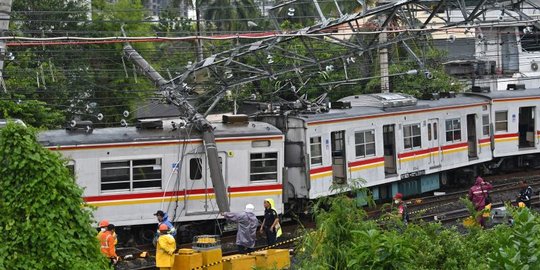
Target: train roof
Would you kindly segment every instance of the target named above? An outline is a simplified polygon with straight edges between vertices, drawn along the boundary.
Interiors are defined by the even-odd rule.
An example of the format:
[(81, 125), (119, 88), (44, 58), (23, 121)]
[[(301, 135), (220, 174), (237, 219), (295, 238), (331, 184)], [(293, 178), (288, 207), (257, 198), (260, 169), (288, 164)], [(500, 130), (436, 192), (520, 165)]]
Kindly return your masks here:
[[(115, 127), (94, 129), (90, 134), (83, 131), (70, 131), (65, 129), (44, 131), (38, 134), (38, 139), (41, 144), (45, 146), (79, 145), (90, 144), (99, 144), (127, 142), (162, 141), (168, 140), (201, 139), (201, 133), (188, 127), (175, 129), (165, 125), (163, 129), (141, 129), (134, 127)], [(251, 121), (244, 123), (227, 124), (219, 123), (212, 123), (215, 128), (214, 133), (216, 138), (233, 137), (268, 136), (282, 135), (281, 131), (268, 123)]]
[(540, 96), (540, 91), (539, 87), (534, 89), (526, 89), (514, 90), (496, 91), (484, 93), (478, 93), (470, 92), (466, 93), (467, 95), (472, 96), (481, 96), (492, 100), (503, 99), (527, 98), (532, 97), (536, 97)]
[[(460, 94), (457, 94), (456, 97), (450, 98), (443, 98), (436, 100), (419, 100), (414, 102), (414, 104), (406, 106), (384, 107), (383, 105), (370, 102), (362, 102), (355, 104), (351, 101), (351, 108), (343, 109), (331, 109), (328, 113), (306, 114), (299, 114), (298, 116), (308, 123), (328, 120), (375, 116), (388, 114), (403, 113), (420, 110), (440, 109), (445, 107), (449, 108), (477, 104), (486, 103), (488, 99), (482, 96), (472, 96)], [(358, 95), (339, 99), (343, 102), (350, 102), (350, 100), (361, 100), (369, 99), (370, 95)], [(362, 105), (365, 104), (371, 104), (372, 105)]]

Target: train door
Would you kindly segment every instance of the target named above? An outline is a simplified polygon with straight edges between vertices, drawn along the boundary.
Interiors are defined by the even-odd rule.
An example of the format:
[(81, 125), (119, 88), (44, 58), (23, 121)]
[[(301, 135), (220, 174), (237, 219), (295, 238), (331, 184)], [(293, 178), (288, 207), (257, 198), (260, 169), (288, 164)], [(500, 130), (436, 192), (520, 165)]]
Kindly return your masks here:
[(345, 140), (345, 131), (337, 131), (331, 132), (331, 137), (332, 159), (333, 183), (336, 184), (345, 184), (347, 179), (346, 178), (346, 169)]
[[(186, 215), (194, 215), (198, 214), (218, 212), (219, 210), (213, 194), (213, 188), (212, 181), (210, 177), (210, 170), (207, 164), (206, 154), (202, 153), (197, 154), (189, 154), (185, 156), (184, 179), (185, 177), (185, 197)], [(226, 168), (226, 154), (222, 153), (219, 153), (219, 158), (226, 187), (227, 185), (227, 176), (225, 168)]]
[(467, 133), (468, 151), (468, 155), (469, 159), (474, 159), (478, 158), (477, 140), (476, 123), (476, 114), (470, 114), (468, 115), (467, 116)]
[(439, 167), (441, 166), (440, 159), (440, 149), (438, 132), (439, 128), (439, 120), (437, 119), (429, 119), (427, 125), (427, 135), (429, 147), (432, 151), (430, 151), (430, 168), (434, 168)]
[(535, 107), (520, 107), (519, 110), (519, 121), (518, 125), (519, 139), (519, 148), (529, 148), (535, 146)]
[(396, 163), (396, 156), (395, 135), (395, 124), (389, 125), (383, 125), (383, 140), (384, 156), (385, 176), (390, 177), (388, 176), (393, 176), (397, 174)]

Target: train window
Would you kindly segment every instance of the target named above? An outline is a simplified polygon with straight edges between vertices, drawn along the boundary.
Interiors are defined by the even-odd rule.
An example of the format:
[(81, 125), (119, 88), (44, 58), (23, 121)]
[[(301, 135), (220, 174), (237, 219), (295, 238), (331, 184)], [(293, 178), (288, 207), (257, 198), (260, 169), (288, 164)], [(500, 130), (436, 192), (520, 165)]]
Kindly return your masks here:
[(366, 131), (361, 131), (355, 132), (355, 143), (356, 157), (358, 158), (362, 158), (368, 156), (374, 156), (375, 154), (375, 139), (374, 130), (370, 130)]
[(428, 141), (431, 141), (432, 139), (432, 128), (431, 123), (428, 123), (427, 127), (428, 127), (427, 129)]
[(256, 141), (252, 141), (252, 147), (269, 147), (271, 144), (270, 140), (260, 140)]
[(508, 116), (507, 111), (496, 111), (495, 116), (495, 131), (508, 131)]
[(198, 180), (202, 179), (202, 159), (200, 158), (191, 158), (189, 164), (189, 170), (190, 179), (193, 180)]
[(456, 119), (450, 119), (446, 120), (446, 141), (448, 142), (452, 142), (461, 141), (461, 126), (460, 119), (458, 118)]
[(489, 116), (488, 114), (484, 114), (483, 116), (482, 114), (482, 135), (485, 136), (489, 136)]
[(319, 135), (318, 137), (314, 137), (310, 138), (310, 144), (311, 162), (311, 166), (316, 165), (321, 165), (322, 163), (322, 151), (321, 138)]
[(130, 191), (140, 189), (157, 188), (161, 188), (162, 178), (161, 158), (155, 158), (153, 159), (130, 160), (118, 161), (107, 161), (101, 162), (101, 191), (125, 190)]
[(438, 140), (438, 123), (433, 123), (433, 138), (434, 140)]
[(403, 128), (404, 145), (404, 149), (409, 149), (420, 148), (421, 146), (421, 141), (420, 124), (413, 124), (409, 125), (404, 125)]
[(250, 181), (254, 182), (261, 181), (277, 181), (277, 164), (278, 166), (277, 159), (278, 155), (277, 152), (273, 152), (269, 153), (251, 153), (250, 158)]

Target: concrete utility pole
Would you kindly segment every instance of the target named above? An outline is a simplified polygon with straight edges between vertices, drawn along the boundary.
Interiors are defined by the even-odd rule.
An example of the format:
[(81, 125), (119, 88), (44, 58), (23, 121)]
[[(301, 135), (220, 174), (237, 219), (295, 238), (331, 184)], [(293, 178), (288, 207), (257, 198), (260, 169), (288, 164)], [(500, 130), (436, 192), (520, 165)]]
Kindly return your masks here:
[[(379, 56), (381, 76), (381, 92), (384, 93), (388, 93), (390, 89), (389, 88), (389, 82), (388, 59), (388, 50), (386, 47), (382, 47), (379, 51)], [(381, 30), (383, 31), (379, 36), (379, 44), (384, 44), (387, 42), (387, 38), (386, 27), (385, 28)], [(386, 20), (386, 16), (384, 15), (380, 17), (380, 21), (383, 22)]]
[[(11, 12), (12, 0), (0, 0), (0, 36), (5, 36), (6, 31), (9, 29), (10, 14)], [(3, 75), (4, 61), (7, 55), (6, 47), (6, 43), (4, 40), (0, 40), (0, 83), (3, 89), (3, 91), (7, 93), (7, 90), (3, 79)]]
[(182, 94), (177, 94), (176, 86), (172, 83), (166, 80), (130, 45), (126, 44), (123, 49), (124, 55), (133, 63), (140, 68), (140, 70), (160, 88), (162, 94), (169, 102), (177, 107), (182, 115), (194, 123), (196, 129), (202, 132), (204, 145), (206, 152), (210, 174), (218, 207), (220, 212), (230, 212), (227, 189), (223, 177), (214, 135), (212, 126), (210, 122), (194, 108)]

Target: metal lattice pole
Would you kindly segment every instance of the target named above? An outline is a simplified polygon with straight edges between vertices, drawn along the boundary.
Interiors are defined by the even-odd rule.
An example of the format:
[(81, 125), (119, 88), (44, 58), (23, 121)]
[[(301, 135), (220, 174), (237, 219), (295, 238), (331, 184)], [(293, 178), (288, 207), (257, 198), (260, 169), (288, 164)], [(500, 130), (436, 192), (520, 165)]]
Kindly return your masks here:
[[(5, 36), (7, 31), (9, 27), (10, 16), (12, 4), (12, 0), (0, 0), (0, 28), (1, 36)], [(4, 92), (7, 92), (3, 78), (4, 62), (6, 58), (7, 54), (6, 47), (6, 43), (4, 40), (0, 40), (0, 83)]]

